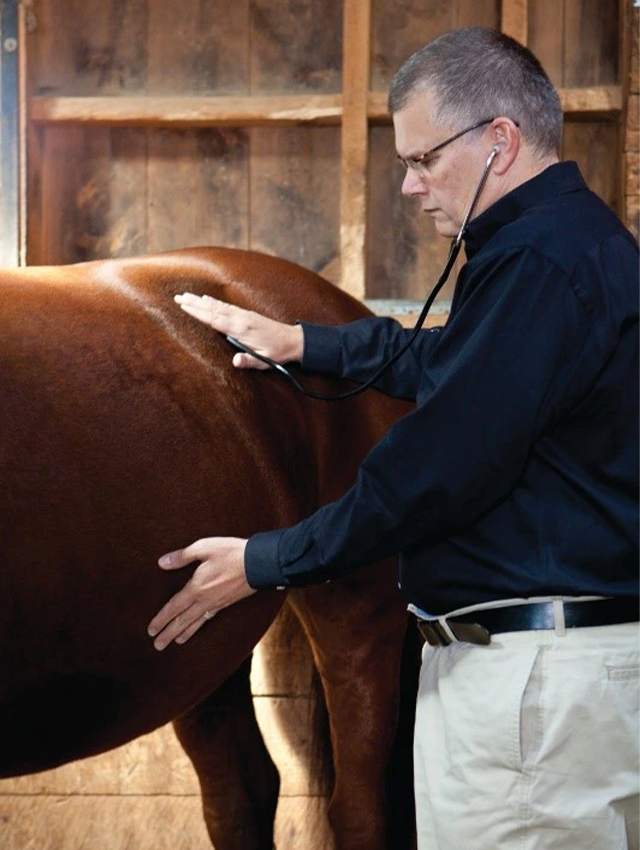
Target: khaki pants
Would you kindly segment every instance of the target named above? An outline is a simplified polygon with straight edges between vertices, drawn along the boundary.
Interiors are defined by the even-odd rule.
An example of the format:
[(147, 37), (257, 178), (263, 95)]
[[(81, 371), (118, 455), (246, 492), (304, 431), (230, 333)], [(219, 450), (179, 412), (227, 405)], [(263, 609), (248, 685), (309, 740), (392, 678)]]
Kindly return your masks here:
[(561, 630), (495, 634), (487, 647), (455, 642), (446, 647), (424, 647), (417, 706), (415, 745), (415, 783), (419, 850), (638, 850), (639, 734), (639, 624)]

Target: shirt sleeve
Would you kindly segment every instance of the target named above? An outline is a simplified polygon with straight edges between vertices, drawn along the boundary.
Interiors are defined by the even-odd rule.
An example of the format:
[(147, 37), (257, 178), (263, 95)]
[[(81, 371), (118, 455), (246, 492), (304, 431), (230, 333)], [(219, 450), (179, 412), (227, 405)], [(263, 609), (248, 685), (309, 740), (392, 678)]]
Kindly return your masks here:
[(496, 268), (473, 288), (445, 328), (423, 371), (417, 409), (397, 422), (364, 459), (353, 486), (340, 499), (325, 506), (293, 527), (254, 535), (248, 542), (245, 564), (249, 583), (252, 587), (293, 586), (323, 582), (423, 541), (437, 541), (472, 523), (508, 495), (519, 479), (536, 440), (557, 412), (560, 400), (578, 396), (588, 380), (582, 349), (588, 336), (587, 312), (570, 285), (565, 274), (527, 248), (510, 257), (496, 259)]
[[(381, 365), (398, 352), (408, 341), (412, 331), (403, 327), (396, 320), (381, 318), (367, 318), (336, 327), (302, 323), (304, 339), (303, 369), (346, 378), (362, 383), (371, 378)], [(422, 371), (431, 351), (437, 342), (440, 328), (420, 330), (410, 347), (384, 374), (374, 385), (379, 390), (394, 397), (414, 401), (421, 378)]]

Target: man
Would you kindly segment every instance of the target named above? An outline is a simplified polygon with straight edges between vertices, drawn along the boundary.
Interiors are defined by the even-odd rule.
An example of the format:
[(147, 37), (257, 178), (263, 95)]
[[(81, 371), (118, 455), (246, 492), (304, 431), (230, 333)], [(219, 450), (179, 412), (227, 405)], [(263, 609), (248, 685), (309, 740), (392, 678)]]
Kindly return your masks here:
[[(187, 640), (214, 613), (258, 589), (321, 582), (383, 556), (400, 552), (400, 580), (426, 638), (418, 697), (415, 742), (417, 823), (419, 850), (609, 850), (638, 847), (638, 515), (637, 245), (606, 205), (587, 189), (575, 164), (558, 162), (563, 117), (557, 93), (533, 55), (507, 36), (480, 27), (450, 31), (409, 58), (393, 80), (389, 98), (398, 154), (406, 168), (402, 193), (417, 200), (444, 237), (458, 234), (481, 176), (487, 176), (464, 236), (467, 261), (458, 278), (449, 319), (443, 329), (423, 333), (378, 384), (386, 392), (417, 401), (416, 410), (398, 422), (366, 458), (351, 490), (295, 527), (255, 535), (248, 540), (208, 538), (162, 558), (159, 565), (171, 569), (201, 560), (193, 578), (149, 624), (157, 649)], [(340, 328), (289, 326), (187, 293), (178, 302), (191, 315), (277, 362), (300, 361), (304, 368), (363, 380), (406, 341), (407, 332), (390, 320), (370, 319)], [(239, 368), (264, 367), (246, 353), (233, 356)]]

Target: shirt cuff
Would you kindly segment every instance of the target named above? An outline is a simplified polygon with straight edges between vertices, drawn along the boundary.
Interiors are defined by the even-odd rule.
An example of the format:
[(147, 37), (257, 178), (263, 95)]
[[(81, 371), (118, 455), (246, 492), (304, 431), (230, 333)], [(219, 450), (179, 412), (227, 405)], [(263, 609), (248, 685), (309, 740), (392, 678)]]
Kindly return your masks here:
[(264, 589), (283, 588), (284, 584), (278, 563), (278, 546), (282, 530), (262, 532), (253, 535), (248, 539), (245, 551), (245, 573), (248, 584), (255, 590)]
[(310, 324), (302, 322), (301, 325), (303, 329), (304, 344), (303, 349), (302, 368), (306, 371), (320, 372), (335, 375), (339, 375), (341, 339), (339, 328), (331, 326)]

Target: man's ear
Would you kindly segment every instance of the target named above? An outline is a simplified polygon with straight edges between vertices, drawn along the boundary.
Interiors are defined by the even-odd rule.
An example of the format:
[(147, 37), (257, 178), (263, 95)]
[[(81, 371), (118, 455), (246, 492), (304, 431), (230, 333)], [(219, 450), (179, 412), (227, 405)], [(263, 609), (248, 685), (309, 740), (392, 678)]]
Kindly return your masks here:
[(507, 117), (498, 117), (492, 122), (490, 130), (493, 135), (493, 141), (494, 147), (498, 149), (498, 154), (494, 159), (492, 166), (492, 170), (495, 174), (500, 175), (505, 174), (514, 162), (520, 149), (521, 139), (519, 129), (513, 120)]

